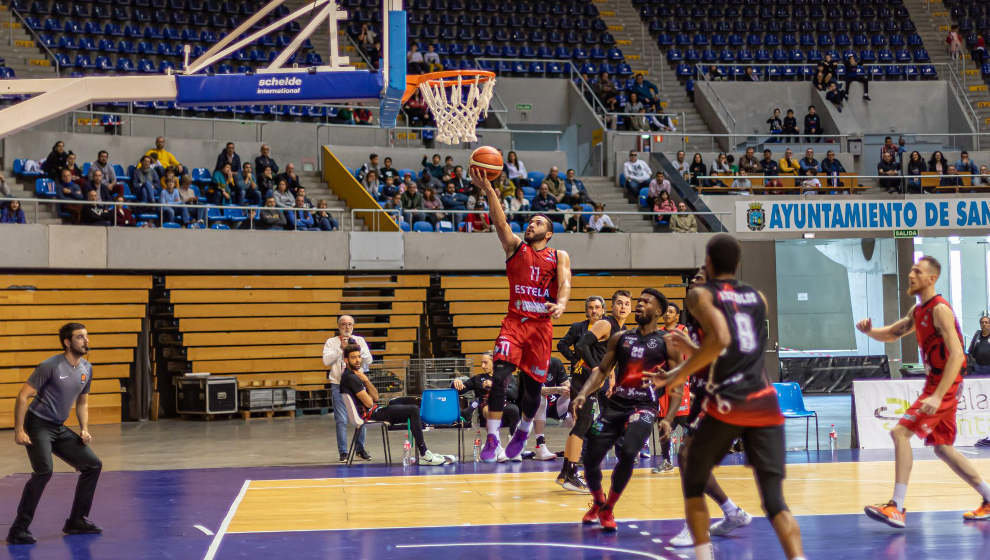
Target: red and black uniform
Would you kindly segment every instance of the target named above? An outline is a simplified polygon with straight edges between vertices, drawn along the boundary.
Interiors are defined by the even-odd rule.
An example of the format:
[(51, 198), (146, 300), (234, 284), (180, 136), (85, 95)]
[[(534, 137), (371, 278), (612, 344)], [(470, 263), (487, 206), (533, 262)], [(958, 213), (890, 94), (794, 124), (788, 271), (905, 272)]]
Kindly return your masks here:
[(709, 291), (714, 305), (724, 315), (732, 341), (708, 369), (702, 417), (687, 450), (687, 465), (681, 469), (684, 498), (701, 498), (712, 470), (728, 452), (735, 438), (742, 437), (748, 463), (753, 467), (767, 516), (771, 519), (787, 507), (783, 500), (782, 483), (784, 476), (784, 419), (780, 411), (775, 390), (766, 377), (764, 363), (768, 334), (766, 328), (766, 306), (762, 295), (752, 287), (733, 280), (712, 280), (695, 288)]
[(547, 374), (552, 347), (553, 331), (551, 318), (546, 303), (556, 303), (558, 290), (557, 277), (557, 250), (547, 247), (538, 251), (525, 243), (521, 243), (514, 254), (505, 262), (510, 293), (508, 310), (495, 345), (494, 360), (511, 363), (538, 382), (543, 382)]
[[(956, 414), (958, 403), (958, 395), (962, 385), (963, 373), (966, 369), (965, 356), (953, 384), (945, 394), (936, 412), (930, 415), (923, 414), (920, 409), (923, 401), (934, 394), (941, 380), (949, 354), (944, 338), (937, 330), (934, 322), (933, 309), (941, 303), (951, 308), (946, 300), (939, 294), (927, 301), (916, 306), (913, 311), (913, 319), (918, 343), (927, 372), (925, 385), (922, 393), (915, 402), (905, 413), (898, 423), (925, 440), (926, 445), (953, 445), (957, 433)], [(962, 348), (963, 340), (959, 324), (955, 321), (955, 333)]]

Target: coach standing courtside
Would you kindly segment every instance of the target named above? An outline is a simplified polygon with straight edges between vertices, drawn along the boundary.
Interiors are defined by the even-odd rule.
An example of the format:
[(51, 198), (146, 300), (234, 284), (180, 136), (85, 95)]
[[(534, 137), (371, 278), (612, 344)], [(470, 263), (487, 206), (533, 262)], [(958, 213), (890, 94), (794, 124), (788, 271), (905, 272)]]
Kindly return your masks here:
[[(102, 463), (88, 445), (92, 439), (88, 431), (88, 402), (93, 368), (84, 357), (89, 351), (88, 335), (84, 324), (68, 323), (59, 330), (59, 337), (65, 353), (48, 358), (38, 366), (20, 390), (15, 403), (15, 443), (26, 446), (33, 473), (25, 486), (17, 511), (17, 515), (6, 538), (9, 544), (32, 544), (37, 542), (28, 530), (45, 487), (52, 475), (54, 454), (80, 472), (70, 515), (63, 528), (65, 534), (99, 534), (102, 530), (86, 518), (89, 514), (102, 467)], [(74, 404), (81, 432), (77, 434), (64, 425)]]
[[(346, 366), (342, 350), (348, 343), (360, 345), (363, 371), (367, 372), (372, 360), (372, 356), (364, 338), (353, 334), (354, 324), (354, 318), (348, 315), (343, 315), (338, 318), (338, 328), (337, 335), (328, 339), (325, 344), (323, 351), (323, 361), (328, 370), (328, 377), (331, 384), (337, 444), (340, 462), (346, 462), (348, 453), (347, 430), (347, 413), (341, 394), (341, 375)], [(362, 427), (354, 436), (358, 438), (356, 455), (365, 460), (371, 460), (371, 456), (365, 451), (365, 431)]]

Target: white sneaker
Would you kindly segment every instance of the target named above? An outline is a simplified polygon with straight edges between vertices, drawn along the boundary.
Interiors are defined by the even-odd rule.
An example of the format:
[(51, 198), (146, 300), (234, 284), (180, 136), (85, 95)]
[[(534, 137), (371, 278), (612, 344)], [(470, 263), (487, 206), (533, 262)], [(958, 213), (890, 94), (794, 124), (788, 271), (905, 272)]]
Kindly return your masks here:
[(508, 459), (504, 452), (504, 448), (500, 445), (496, 448), (496, 463), (504, 463), (508, 461)]
[(534, 460), (546, 461), (557, 460), (557, 455), (549, 450), (545, 444), (540, 444), (542, 445), (537, 446), (534, 453)]
[(428, 449), (425, 454), (421, 455), (419, 461), (418, 465), (429, 466), (437, 466), (446, 464), (446, 459), (443, 455), (431, 453)]
[(731, 515), (726, 515), (723, 519), (718, 521), (711, 525), (710, 530), (710, 534), (714, 536), (723, 536), (727, 535), (734, 530), (749, 525), (752, 520), (752, 516), (740, 508), (736, 512)]
[(681, 531), (669, 541), (670, 545), (676, 547), (690, 547), (694, 545), (693, 537), (686, 523), (685, 523)]

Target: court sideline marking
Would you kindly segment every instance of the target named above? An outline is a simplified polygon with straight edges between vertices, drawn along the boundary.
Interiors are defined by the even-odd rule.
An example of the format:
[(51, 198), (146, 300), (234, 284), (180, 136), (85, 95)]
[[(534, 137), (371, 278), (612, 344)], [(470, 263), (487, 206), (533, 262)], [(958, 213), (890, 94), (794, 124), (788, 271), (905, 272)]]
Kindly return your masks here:
[(240, 490), (228, 510), (226, 515), (216, 533), (204, 557), (204, 560), (213, 560), (218, 550), (222, 540), (235, 514), (237, 509), (244, 497), (248, 488), (251, 484), (251, 480), (245, 480)]
[(457, 547), (478, 547), (507, 546), (524, 547), (540, 546), (575, 549), (583, 549), (612, 552), (619, 552), (648, 558), (654, 560), (668, 560), (664, 557), (641, 551), (601, 546), (557, 543), (519, 542), (484, 542), (482, 543), (444, 543), (401, 545), (396, 545), (396, 548), (402, 549), (411, 548), (434, 548)]

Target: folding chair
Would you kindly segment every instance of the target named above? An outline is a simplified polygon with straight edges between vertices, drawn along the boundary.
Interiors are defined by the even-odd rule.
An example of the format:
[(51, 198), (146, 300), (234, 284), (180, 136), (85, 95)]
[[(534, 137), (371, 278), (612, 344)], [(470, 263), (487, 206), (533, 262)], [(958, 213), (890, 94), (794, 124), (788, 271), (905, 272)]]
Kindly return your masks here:
[(809, 438), (810, 419), (814, 417), (816, 424), (816, 450), (820, 450), (818, 421), (817, 412), (806, 409), (799, 384), (795, 382), (790, 383), (775, 383), (773, 384), (778, 396), (778, 401), (782, 414), (786, 419), (797, 418), (802, 418), (806, 419), (806, 449), (808, 448)]
[(423, 391), (420, 409), (420, 414), (424, 423), (435, 426), (445, 426), (456, 427), (458, 431), (458, 460), (463, 461), (464, 448), (463, 427), (460, 414), (459, 397), (458, 392), (454, 389), (428, 389)]
[(347, 411), (348, 421), (356, 428), (350, 444), (346, 464), (351, 465), (356, 452), (357, 436), (358, 432), (362, 427), (374, 425), (378, 425), (381, 427), (384, 450), (384, 455), (386, 464), (391, 464), (391, 459), (388, 430), (391, 424), (385, 421), (380, 421), (364, 420), (358, 412), (357, 408), (351, 395), (346, 393), (341, 395), (343, 399)]

